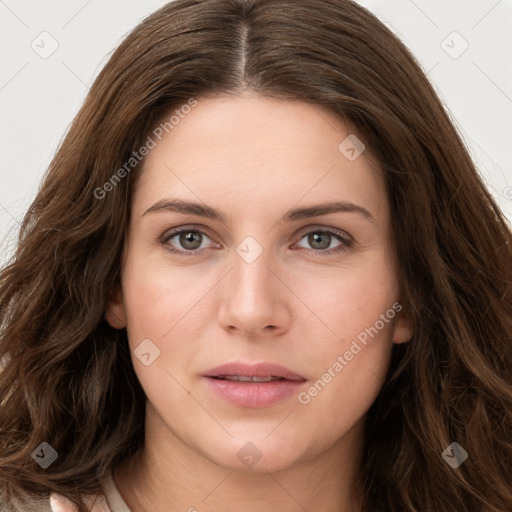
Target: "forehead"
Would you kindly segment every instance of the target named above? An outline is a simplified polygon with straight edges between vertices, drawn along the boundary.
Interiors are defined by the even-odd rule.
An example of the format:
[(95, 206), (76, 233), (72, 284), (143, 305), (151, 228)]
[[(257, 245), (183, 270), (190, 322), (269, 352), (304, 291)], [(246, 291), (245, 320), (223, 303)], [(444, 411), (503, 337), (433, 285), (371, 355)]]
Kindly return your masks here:
[(220, 207), (230, 203), (248, 207), (252, 204), (269, 208), (271, 204), (291, 205), (299, 201), (348, 200), (372, 205), (373, 209), (386, 206), (383, 179), (367, 147), (358, 158), (347, 158), (346, 148), (352, 144), (356, 135), (336, 114), (325, 108), (300, 101), (280, 100), (249, 93), (241, 96), (207, 97), (197, 99), (197, 105), (174, 119), (173, 127), (163, 134), (146, 158), (136, 193), (136, 206), (149, 207), (148, 201), (156, 201), (167, 195), (176, 195), (193, 200), (213, 201)]

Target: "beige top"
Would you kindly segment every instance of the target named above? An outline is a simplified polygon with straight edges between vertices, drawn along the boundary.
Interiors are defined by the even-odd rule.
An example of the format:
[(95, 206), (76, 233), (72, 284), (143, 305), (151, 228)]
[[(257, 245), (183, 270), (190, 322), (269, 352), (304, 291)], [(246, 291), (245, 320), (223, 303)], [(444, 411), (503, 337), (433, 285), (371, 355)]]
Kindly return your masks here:
[[(131, 512), (119, 492), (115, 484), (110, 472), (101, 484), (105, 493), (96, 495), (88, 495), (83, 498), (88, 507), (92, 507), (90, 512)], [(68, 500), (62, 496), (52, 493), (50, 495), (50, 508), (51, 512), (77, 512), (77, 508)]]

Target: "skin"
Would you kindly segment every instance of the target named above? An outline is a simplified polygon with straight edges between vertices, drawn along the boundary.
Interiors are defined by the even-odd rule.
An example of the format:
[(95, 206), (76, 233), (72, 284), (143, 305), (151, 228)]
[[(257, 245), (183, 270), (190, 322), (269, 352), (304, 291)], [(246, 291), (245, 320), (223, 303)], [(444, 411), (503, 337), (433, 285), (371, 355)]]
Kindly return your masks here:
[[(127, 329), (135, 372), (148, 398), (144, 449), (115, 468), (114, 481), (132, 512), (225, 511), (356, 511), (359, 497), (353, 482), (359, 470), (365, 415), (384, 383), (393, 343), (406, 343), (414, 333), (403, 311), (387, 323), (343, 368), (306, 404), (300, 403), (296, 394), (268, 407), (253, 409), (232, 405), (212, 393), (202, 377), (207, 370), (230, 361), (271, 362), (283, 365), (307, 379), (300, 391), (307, 391), (349, 348), (359, 334), (375, 324), (399, 299), (395, 254), (390, 231), (389, 207), (382, 176), (368, 150), (351, 162), (337, 147), (353, 131), (329, 110), (298, 101), (278, 100), (247, 92), (239, 96), (198, 98), (198, 104), (149, 152), (132, 200), (132, 213), (122, 267), (121, 286), (105, 314), (112, 327)], [(289, 222), (278, 221), (289, 209), (333, 201), (348, 201), (369, 210), (373, 220), (357, 212), (340, 212)], [(158, 201), (170, 198), (198, 202), (222, 211), (227, 222), (166, 210), (144, 213)], [(255, 239), (264, 252), (250, 264), (235, 251), (248, 235)], [(161, 354), (147, 367), (132, 352), (147, 338), (159, 348)], [(258, 448), (262, 458), (250, 468), (242, 464), (236, 454), (250, 441)], [(164, 243), (160, 239), (174, 227), (196, 228), (206, 233), (188, 242), (178, 235)], [(332, 230), (351, 236), (352, 244), (338, 253), (332, 251), (344, 243), (333, 236), (316, 244), (312, 234)], [(184, 251), (200, 248), (198, 255), (172, 254), (168, 248)]]

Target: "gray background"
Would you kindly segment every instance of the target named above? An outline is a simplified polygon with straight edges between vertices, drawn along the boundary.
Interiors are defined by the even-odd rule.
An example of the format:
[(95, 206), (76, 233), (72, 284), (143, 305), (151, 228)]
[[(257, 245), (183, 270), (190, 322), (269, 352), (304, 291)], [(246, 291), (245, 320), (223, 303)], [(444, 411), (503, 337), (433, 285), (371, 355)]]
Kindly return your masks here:
[[(0, 267), (12, 253), (20, 220), (36, 193), (43, 174), (94, 79), (105, 64), (112, 51), (139, 21), (166, 2), (125, 0), (75, 0), (69, 1), (0, 0), (0, 125), (1, 129), (0, 206)], [(512, 216), (512, 57), (512, 0), (360, 0), (397, 34), (414, 53), (432, 81), (469, 148), (489, 188), (511, 222)]]

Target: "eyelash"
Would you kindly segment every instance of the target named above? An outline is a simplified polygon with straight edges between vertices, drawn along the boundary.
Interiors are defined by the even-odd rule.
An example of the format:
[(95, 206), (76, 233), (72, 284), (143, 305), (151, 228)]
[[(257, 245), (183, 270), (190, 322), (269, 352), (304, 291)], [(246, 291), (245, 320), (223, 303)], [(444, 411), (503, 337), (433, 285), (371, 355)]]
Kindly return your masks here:
[[(340, 232), (327, 229), (314, 229), (302, 235), (299, 241), (310, 234), (317, 233), (328, 234), (333, 236), (342, 244), (333, 249), (327, 250), (309, 249), (317, 254), (329, 256), (343, 252), (353, 246), (353, 240)], [(171, 248), (168, 244), (170, 240), (183, 233), (191, 233), (200, 234), (210, 238), (204, 231), (194, 228), (180, 228), (166, 234), (161, 238), (160, 242), (168, 247), (165, 248), (171, 253), (180, 255), (193, 256), (202, 252), (206, 249), (198, 249), (191, 251), (184, 251)]]

